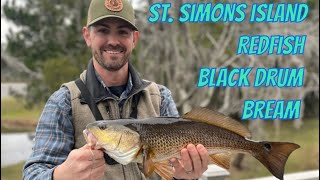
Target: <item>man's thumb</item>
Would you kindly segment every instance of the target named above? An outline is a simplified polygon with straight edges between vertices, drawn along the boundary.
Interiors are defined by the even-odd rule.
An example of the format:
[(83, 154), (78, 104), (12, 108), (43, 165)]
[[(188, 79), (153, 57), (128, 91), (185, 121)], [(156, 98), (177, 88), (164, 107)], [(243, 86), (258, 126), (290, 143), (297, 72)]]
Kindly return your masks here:
[(94, 145), (89, 144), (85, 144), (85, 145), (79, 148), (80, 149), (94, 149)]

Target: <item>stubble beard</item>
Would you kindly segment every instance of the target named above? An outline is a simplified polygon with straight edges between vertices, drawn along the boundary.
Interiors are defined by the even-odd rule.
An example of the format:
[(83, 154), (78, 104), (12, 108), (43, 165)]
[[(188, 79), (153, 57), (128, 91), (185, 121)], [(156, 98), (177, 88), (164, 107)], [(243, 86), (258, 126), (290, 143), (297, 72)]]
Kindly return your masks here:
[(111, 56), (111, 62), (107, 62), (109, 61), (103, 56), (103, 52), (97, 53), (99, 52), (94, 52), (94, 57), (96, 61), (97, 61), (100, 66), (109, 71), (116, 71), (120, 70), (123, 66), (127, 64), (131, 55), (131, 53), (125, 54), (124, 57), (117, 60), (116, 58), (112, 58)]

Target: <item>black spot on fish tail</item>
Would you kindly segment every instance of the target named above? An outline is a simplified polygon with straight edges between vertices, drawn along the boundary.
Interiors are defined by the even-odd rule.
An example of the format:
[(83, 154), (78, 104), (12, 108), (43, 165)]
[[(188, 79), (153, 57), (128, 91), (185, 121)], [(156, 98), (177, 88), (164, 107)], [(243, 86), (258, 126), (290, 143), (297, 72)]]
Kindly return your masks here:
[(285, 142), (260, 142), (260, 148), (256, 149), (254, 153), (253, 152), (253, 156), (261, 162), (273, 175), (279, 179), (283, 179), (284, 169), (287, 160), (289, 156), (292, 152), (300, 147), (299, 145), (293, 143)]
[(266, 151), (270, 151), (271, 149), (271, 144), (269, 143), (264, 143), (264, 145), (263, 146)]

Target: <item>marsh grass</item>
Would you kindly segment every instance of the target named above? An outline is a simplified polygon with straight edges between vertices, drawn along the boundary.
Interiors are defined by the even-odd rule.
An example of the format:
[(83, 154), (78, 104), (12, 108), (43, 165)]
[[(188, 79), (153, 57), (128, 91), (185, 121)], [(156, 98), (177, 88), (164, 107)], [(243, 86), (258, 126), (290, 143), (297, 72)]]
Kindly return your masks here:
[(24, 163), (25, 162), (23, 162), (10, 166), (2, 168), (1, 169), (1, 180), (21, 180), (22, 178), (22, 170)]
[(20, 100), (12, 98), (3, 98), (5, 99), (1, 99), (1, 132), (19, 132), (34, 131), (41, 113), (43, 106), (44, 105), (38, 105), (32, 108), (28, 108), (24, 106), (24, 103)]

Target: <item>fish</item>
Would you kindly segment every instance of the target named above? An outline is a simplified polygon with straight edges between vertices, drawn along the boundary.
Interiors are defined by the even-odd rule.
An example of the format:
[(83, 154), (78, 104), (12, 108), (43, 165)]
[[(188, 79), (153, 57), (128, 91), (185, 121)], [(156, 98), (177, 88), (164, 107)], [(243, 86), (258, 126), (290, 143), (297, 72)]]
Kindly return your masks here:
[(292, 152), (300, 147), (299, 145), (291, 142), (258, 141), (252, 140), (250, 131), (243, 125), (239, 122), (217, 111), (201, 107), (196, 107), (180, 117), (154, 117), (142, 119), (130, 119), (102, 120), (93, 122), (88, 124), (83, 132), (86, 142), (95, 149), (101, 149), (112, 158), (120, 164), (125, 165), (132, 162), (141, 163), (143, 167), (143, 173), (148, 177), (155, 172), (164, 179), (172, 179), (174, 171), (169, 160), (174, 157), (179, 159), (181, 158), (180, 151), (189, 144), (202, 144), (208, 151), (210, 162), (228, 170), (230, 169), (230, 163), (232, 156), (238, 153), (250, 154), (263, 164), (270, 172), (273, 175), (279, 179), (283, 179), (285, 165), (288, 158)]

